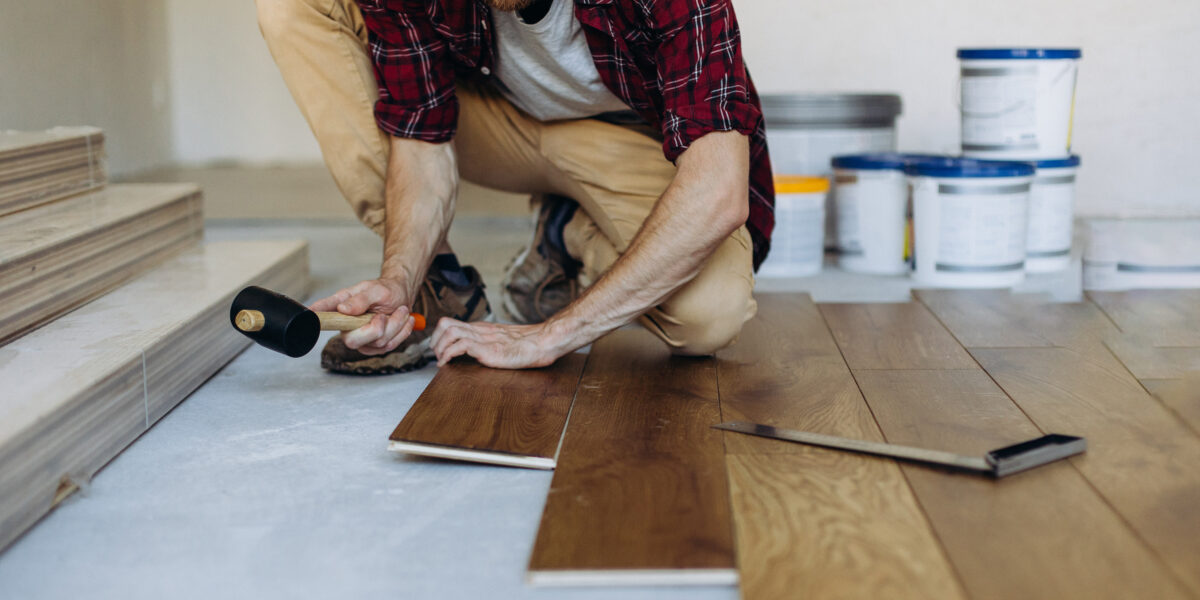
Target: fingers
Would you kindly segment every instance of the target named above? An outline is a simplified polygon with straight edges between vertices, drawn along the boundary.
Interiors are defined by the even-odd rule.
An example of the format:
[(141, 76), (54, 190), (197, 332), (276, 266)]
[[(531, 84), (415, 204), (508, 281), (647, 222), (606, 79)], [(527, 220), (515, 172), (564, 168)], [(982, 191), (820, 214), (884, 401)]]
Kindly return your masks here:
[(437, 353), (439, 367), (443, 366), (454, 358), (467, 354), (473, 354), (473, 348), (474, 342), (465, 338), (461, 338), (447, 347), (441, 352)]
[(347, 347), (351, 349), (362, 350), (364, 346), (372, 343), (379, 339), (386, 331), (387, 315), (375, 314), (367, 324), (357, 329), (344, 333), (343, 341)]
[(395, 349), (413, 330), (415, 323), (406, 307), (402, 307), (398, 311), (387, 317), (382, 334), (374, 341), (364, 347), (373, 350), (377, 350), (381, 353), (388, 352)]
[(310, 310), (323, 312), (330, 311), (335, 311), (338, 305), (346, 300), (351, 295), (350, 288), (346, 288), (337, 292), (330, 296), (319, 300), (310, 305)]
[(337, 304), (337, 311), (348, 315), (361, 315), (374, 308), (383, 309), (378, 312), (391, 312), (386, 309), (394, 309), (392, 295), (389, 289), (375, 281), (365, 281), (349, 289), (350, 293), (348, 297)]

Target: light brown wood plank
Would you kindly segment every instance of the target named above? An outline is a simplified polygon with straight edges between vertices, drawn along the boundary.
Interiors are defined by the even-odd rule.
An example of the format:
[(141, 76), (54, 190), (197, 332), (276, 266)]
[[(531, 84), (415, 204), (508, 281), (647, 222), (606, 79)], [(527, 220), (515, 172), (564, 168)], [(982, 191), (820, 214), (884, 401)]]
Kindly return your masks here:
[(1088, 298), (1101, 307), (1123, 332), (1147, 339), (1155, 346), (1173, 346), (1200, 347), (1200, 290), (1137, 290), (1120, 292), (1088, 292)]
[(849, 367), (853, 369), (969, 369), (977, 367), (976, 363), (955, 339), (922, 304), (912, 302), (901, 304), (818, 304)]
[(732, 523), (720, 431), (711, 428), (720, 419), (715, 365), (713, 359), (672, 357), (661, 342), (642, 329), (625, 329), (612, 333), (593, 344), (572, 412), (530, 561), (529, 576), (534, 584), (708, 583), (729, 585), (736, 581)]
[[(908, 464), (902, 468), (972, 598), (1079, 598), (1186, 597), (1178, 582), (1068, 462), (1061, 462), (999, 480)], [(889, 442), (977, 455), (994, 448), (1039, 435), (1039, 431), (982, 370), (942, 371), (855, 371), (855, 375)]]
[[(956, 598), (964, 596), (946, 559), (898, 466), (891, 461), (725, 432), (728, 464), (735, 516), (743, 598)], [(737, 344), (717, 355), (723, 420), (745, 420), (882, 442), (882, 437), (817, 309), (805, 295), (759, 294), (759, 315), (747, 324)]]
[(1041, 295), (1015, 294), (1005, 290), (918, 290), (913, 293), (950, 331), (965, 348), (1028, 347), (1097, 347), (1105, 339), (1119, 332), (1102, 311), (1089, 302), (1071, 303), (1053, 302)]
[(972, 349), (972, 353), (1007, 393), (1043, 430), (1082, 435), (1089, 439), (1088, 454), (1071, 459), (1078, 469), (1194, 592), (1200, 595), (1200, 468), (1200, 438), (1152, 397), (1126, 371), (1110, 369), (1077, 352), (1061, 348), (1032, 348), (1024, 349)]
[(1106, 345), (1136, 379), (1179, 379), (1191, 373), (1200, 373), (1200, 347), (1156, 347), (1151, 340), (1138, 336), (1120, 336), (1107, 340)]
[(1181, 419), (1194, 431), (1200, 434), (1200, 374), (1194, 373), (1180, 379), (1143, 379), (1139, 382), (1152, 394)]
[(390, 436), (392, 447), (401, 452), (532, 467), (553, 468), (576, 389), (586, 360), (586, 355), (569, 354), (547, 368), (522, 371), (491, 369), (469, 360), (456, 361), (442, 368)]

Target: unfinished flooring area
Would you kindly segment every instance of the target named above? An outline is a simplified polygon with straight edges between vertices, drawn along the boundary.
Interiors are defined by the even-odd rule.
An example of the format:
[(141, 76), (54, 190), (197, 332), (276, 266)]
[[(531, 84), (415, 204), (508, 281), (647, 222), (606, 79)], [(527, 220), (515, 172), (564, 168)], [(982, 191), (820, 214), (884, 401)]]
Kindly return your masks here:
[[(536, 377), (546, 392), (544, 410), (524, 404), (481, 410), (444, 411), (465, 379), (490, 388), (474, 399), (478, 408), (529, 387), (523, 378), (479, 372), (468, 364), (375, 378), (337, 376), (320, 371), (318, 352), (296, 360), (253, 346), (165, 417), (0, 556), (0, 598), (381, 598), (899, 598), (1200, 598), (1200, 474), (1200, 400), (1185, 377), (1200, 368), (1200, 293), (1082, 295), (1072, 277), (1034, 279), (1029, 287), (1049, 293), (917, 291), (902, 278), (870, 278), (832, 271), (814, 278), (761, 284), (760, 311), (737, 344), (713, 359), (674, 360), (644, 331), (622, 330)], [(1088, 453), (1000, 480), (718, 431), (709, 426), (732, 420), (979, 455), (991, 449), (1053, 431), (1088, 437)], [(210, 222), (209, 240), (307, 238), (316, 297), (377, 273), (381, 243), (355, 223)], [(462, 260), (479, 266), (494, 303), (503, 266), (531, 234), (527, 218), (462, 214), (450, 236)], [(413, 448), (454, 448), (479, 460), (531, 456), (540, 468), (527, 469), (414, 456)], [(525, 416), (530, 428), (506, 430), (508, 409)], [(465, 422), (472, 435), (444, 435)], [(563, 412), (573, 386), (574, 409)]]

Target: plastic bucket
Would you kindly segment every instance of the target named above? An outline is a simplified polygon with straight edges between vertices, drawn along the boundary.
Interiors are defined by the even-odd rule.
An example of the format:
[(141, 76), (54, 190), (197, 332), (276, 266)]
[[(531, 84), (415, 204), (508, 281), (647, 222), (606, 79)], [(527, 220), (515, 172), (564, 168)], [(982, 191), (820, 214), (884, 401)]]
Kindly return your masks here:
[(877, 153), (837, 156), (831, 162), (834, 174), (832, 195), (837, 214), (837, 245), (839, 266), (847, 271), (873, 274), (894, 275), (909, 272), (909, 231), (908, 182), (904, 169), (917, 161), (935, 158), (923, 155)]
[(1026, 271), (1032, 273), (1060, 271), (1070, 267), (1073, 235), (1074, 203), (1076, 174), (1081, 161), (1077, 155), (1062, 159), (1034, 161), (1037, 171), (1031, 187), (1026, 248)]
[[(878, 152), (893, 152), (897, 149), (895, 121), (902, 111), (901, 97), (894, 94), (781, 94), (761, 96), (761, 101), (773, 171), (780, 174), (831, 175), (830, 160), (837, 155)], [(825, 245), (830, 248), (835, 246), (836, 212), (830, 203), (826, 208)]]
[(914, 280), (921, 285), (962, 288), (1011, 287), (1024, 279), (1029, 193), (1035, 170), (1033, 164), (947, 158), (917, 162), (906, 167), (912, 190), (914, 229)]
[(962, 153), (967, 156), (991, 159), (1052, 159), (1070, 155), (1071, 139), (1078, 60), (1082, 57), (1080, 49), (1043, 49), (997, 48), (993, 49), (960, 49), (961, 77)]
[(1083, 254), (1082, 282), (1084, 290), (1173, 289), (1200, 289), (1200, 219), (1093, 219), (1084, 223), (1085, 244)]
[(776, 176), (775, 181), (775, 227), (772, 237), (770, 252), (758, 271), (759, 278), (799, 277), (813, 275), (821, 272), (824, 250), (824, 213), (829, 181), (823, 177), (791, 176)]

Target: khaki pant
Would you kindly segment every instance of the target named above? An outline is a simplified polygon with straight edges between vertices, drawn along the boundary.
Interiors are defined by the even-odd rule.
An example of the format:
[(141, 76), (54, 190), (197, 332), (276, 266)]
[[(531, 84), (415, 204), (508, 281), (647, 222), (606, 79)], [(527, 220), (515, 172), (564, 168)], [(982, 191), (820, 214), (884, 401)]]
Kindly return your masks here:
[[(508, 192), (562, 195), (576, 200), (582, 208), (563, 231), (568, 252), (582, 263), (581, 279), (593, 283), (626, 248), (675, 174), (675, 167), (663, 157), (659, 142), (636, 130), (591, 119), (540, 122), (525, 114), (488, 87), (459, 83), (457, 93), (461, 108), (455, 145), (462, 179)], [(370, 58), (366, 51), (367, 32), (357, 5), (351, 0), (257, 0), (259, 26), (289, 89), (316, 136), (334, 180), (361, 221), (377, 233), (383, 233), (385, 206), (385, 176), (389, 147), (388, 135), (377, 128), (372, 110), (378, 94)], [(641, 323), (680, 354), (708, 355), (734, 341), (744, 322), (755, 315), (751, 240), (744, 226), (719, 246), (696, 277), (642, 317)]]

